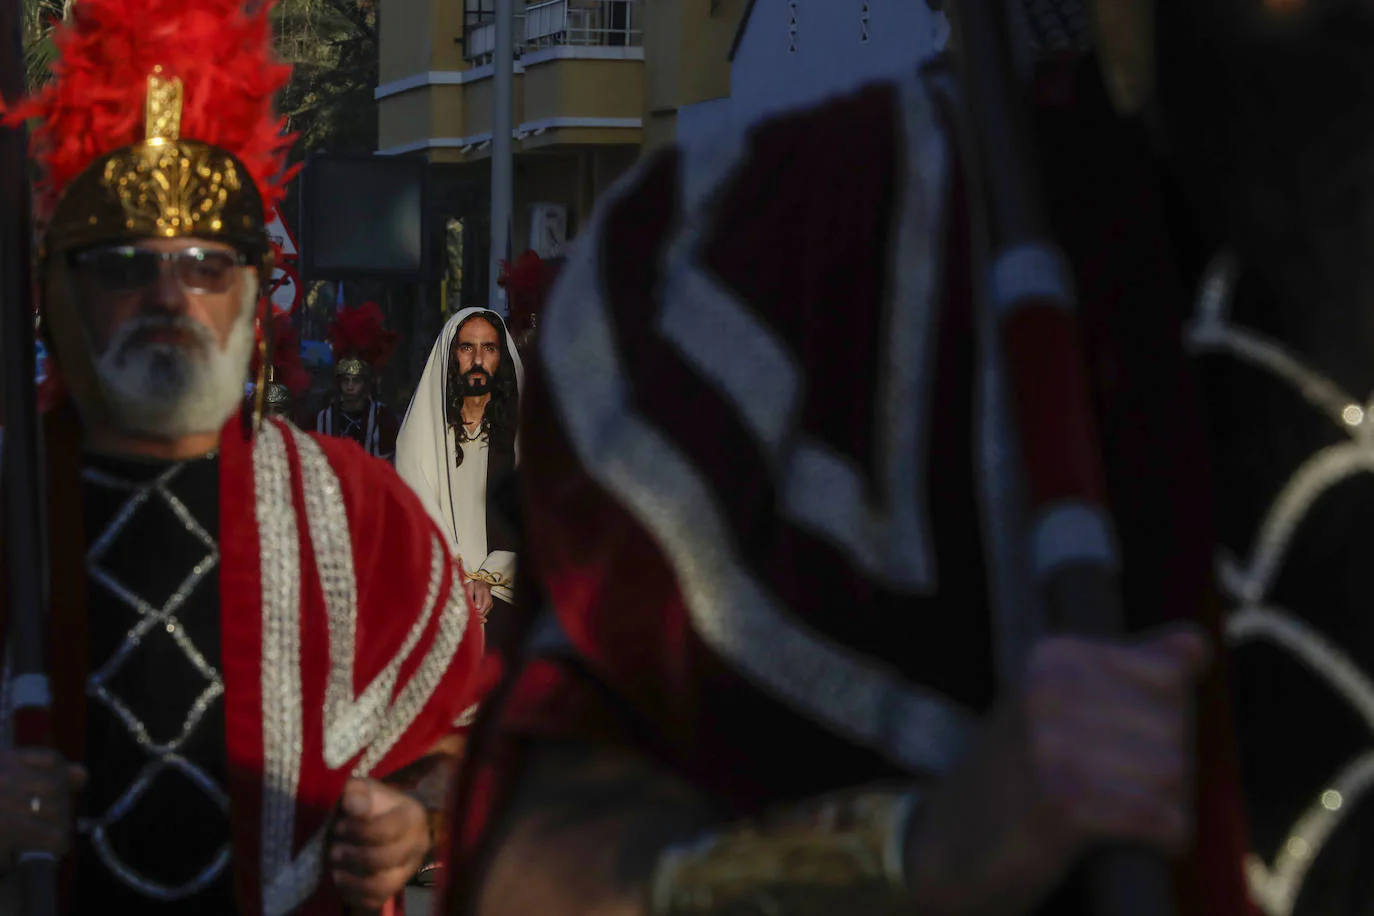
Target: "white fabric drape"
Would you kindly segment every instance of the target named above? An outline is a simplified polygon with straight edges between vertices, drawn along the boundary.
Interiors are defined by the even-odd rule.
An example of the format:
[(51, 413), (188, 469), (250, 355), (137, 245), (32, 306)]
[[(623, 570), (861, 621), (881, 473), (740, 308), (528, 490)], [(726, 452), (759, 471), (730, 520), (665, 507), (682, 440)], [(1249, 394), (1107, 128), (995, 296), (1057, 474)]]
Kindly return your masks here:
[[(414, 491), (447, 536), (469, 572), (486, 571), (508, 579), (514, 576), (514, 555), (504, 551), (479, 557), (469, 555), (477, 545), (463, 545), (459, 540), (460, 520), (475, 512), (485, 522), (485, 505), (475, 505), (475, 479), (468, 475), (463, 486), (456, 487), (459, 469), (455, 460), (456, 440), (448, 427), (446, 405), (450, 349), (458, 328), (469, 316), (481, 312), (496, 325), (506, 339), (507, 357), (513, 362), (518, 392), (523, 388), (523, 366), (513, 340), (503, 321), (488, 309), (470, 308), (459, 311), (447, 322), (434, 346), (401, 426), (396, 446), (396, 470)], [(494, 590), (497, 596), (509, 600), (509, 589)], [(516, 440), (516, 462), (519, 458), (519, 444)], [(485, 545), (480, 545), (480, 552), (486, 553)], [(480, 480), (485, 490), (484, 473)]]

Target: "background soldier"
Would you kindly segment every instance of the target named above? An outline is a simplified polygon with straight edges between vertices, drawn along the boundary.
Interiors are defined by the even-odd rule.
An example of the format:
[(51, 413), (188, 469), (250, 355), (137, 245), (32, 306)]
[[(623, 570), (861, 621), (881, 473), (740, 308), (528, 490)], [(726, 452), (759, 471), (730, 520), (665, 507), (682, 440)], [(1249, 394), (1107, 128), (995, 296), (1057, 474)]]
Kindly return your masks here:
[(358, 306), (342, 309), (329, 327), (328, 335), (335, 359), (335, 394), (328, 405), (317, 414), (316, 430), (322, 434), (353, 439), (371, 455), (394, 461), (399, 423), (394, 413), (376, 397), (376, 376), (391, 359), (400, 343), (400, 336), (386, 329), (384, 315), (376, 302), (366, 302)]

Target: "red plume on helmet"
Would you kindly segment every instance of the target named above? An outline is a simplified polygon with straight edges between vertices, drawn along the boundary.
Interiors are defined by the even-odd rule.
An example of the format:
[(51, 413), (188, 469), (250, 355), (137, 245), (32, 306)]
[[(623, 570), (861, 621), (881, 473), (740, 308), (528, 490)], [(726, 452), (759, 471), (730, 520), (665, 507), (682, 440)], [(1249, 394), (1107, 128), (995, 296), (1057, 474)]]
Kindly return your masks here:
[(535, 317), (547, 297), (559, 270), (554, 263), (543, 259), (534, 250), (526, 250), (513, 263), (501, 261), (502, 271), (497, 283), (507, 291), (511, 332), (518, 337), (533, 327)]
[[(285, 386), (295, 398), (302, 395), (310, 388), (310, 377), (301, 359), (299, 335), (291, 325), (284, 323), (274, 325), (272, 333), (274, 340), (270, 364), (274, 370), (274, 382)], [(259, 369), (259, 359), (255, 350), (251, 371), (255, 378)]]
[(69, 183), (101, 157), (144, 139), (149, 74), (160, 73), (179, 79), (185, 88), (179, 135), (230, 152), (243, 164), (268, 209), (280, 201), (292, 172), (286, 168), (286, 156), (293, 138), (285, 134), (286, 122), (275, 114), (274, 99), (290, 78), (291, 68), (278, 62), (272, 51), (271, 2), (246, 4), (241, 0), (78, 0), (70, 21), (58, 25), (54, 33), (56, 53), (52, 81), (5, 113), (4, 122), (11, 126), (33, 121), (32, 149), (41, 170), (37, 186), (40, 214), (48, 214)]
[(349, 359), (359, 359), (366, 363), (375, 371), (380, 371), (393, 356), (401, 340), (400, 335), (386, 329), (384, 313), (376, 302), (369, 301), (354, 307), (347, 307), (340, 311), (328, 329), (328, 337), (336, 363)]

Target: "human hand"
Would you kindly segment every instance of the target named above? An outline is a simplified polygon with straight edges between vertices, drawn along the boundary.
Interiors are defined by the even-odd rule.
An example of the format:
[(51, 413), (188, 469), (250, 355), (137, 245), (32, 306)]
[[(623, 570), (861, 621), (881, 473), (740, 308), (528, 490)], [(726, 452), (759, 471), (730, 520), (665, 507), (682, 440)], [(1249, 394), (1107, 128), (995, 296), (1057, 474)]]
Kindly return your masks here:
[(1210, 650), (1203, 632), (1192, 626), (1173, 628), (1131, 645), (1112, 645), (1071, 638), (1046, 639), (1032, 655), (1022, 705), (1036, 787), (1055, 814), (1069, 844), (1080, 848), (1103, 841), (1142, 842), (1177, 854), (1191, 838), (1192, 729), (1194, 688), (1209, 664)]
[(379, 912), (389, 900), (401, 892), (423, 863), (431, 844), (426, 812), (419, 802), (399, 790), (374, 780), (354, 779), (349, 782), (343, 792), (340, 817), (334, 828), (329, 862), (333, 880), (347, 907), (369, 912)]
[(484, 623), (489, 615), (493, 605), (493, 600), (491, 592), (492, 587), (489, 583), (479, 580), (470, 580), (467, 584), (469, 590), (468, 595), (470, 604), (479, 615)]
[[(1183, 850), (1191, 837), (1192, 729), (1194, 687), (1209, 664), (1210, 651), (1203, 632), (1192, 626), (1172, 628), (1129, 645), (1100, 643), (1072, 637), (1045, 638), (1032, 652), (1022, 690), (997, 709), (980, 739), (958, 770), (936, 788), (908, 846), (908, 871), (916, 897), (931, 914), (1031, 910), (1091, 846), (1107, 843), (1145, 844), (1171, 854)], [(987, 898), (982, 904), (970, 899), (969, 886), (979, 887)]]
[(49, 749), (30, 748), (0, 751), (0, 861), (9, 861), (22, 852), (45, 852), (60, 856), (68, 851), (72, 831), (74, 795), (86, 784), (84, 768), (66, 762), (58, 753)]

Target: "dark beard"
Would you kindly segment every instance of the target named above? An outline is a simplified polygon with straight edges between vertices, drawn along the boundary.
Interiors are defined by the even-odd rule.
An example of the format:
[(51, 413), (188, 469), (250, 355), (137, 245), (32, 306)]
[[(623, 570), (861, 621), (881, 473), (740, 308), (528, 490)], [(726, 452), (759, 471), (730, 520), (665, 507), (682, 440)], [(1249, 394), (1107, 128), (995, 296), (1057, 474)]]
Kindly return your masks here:
[[(462, 410), (464, 402), (467, 398), (477, 398), (496, 394), (496, 387), (490, 374), (483, 370), (477, 369), (463, 375), (453, 374), (448, 379), (447, 410), (449, 423), (456, 429), (463, 429)], [(483, 427), (487, 426), (487, 418), (483, 416)]]
[(483, 370), (476, 370), (463, 376), (458, 387), (458, 393), (461, 398), (481, 397), (491, 393), (493, 389), (490, 375)]

